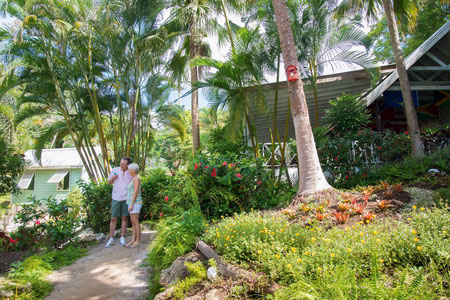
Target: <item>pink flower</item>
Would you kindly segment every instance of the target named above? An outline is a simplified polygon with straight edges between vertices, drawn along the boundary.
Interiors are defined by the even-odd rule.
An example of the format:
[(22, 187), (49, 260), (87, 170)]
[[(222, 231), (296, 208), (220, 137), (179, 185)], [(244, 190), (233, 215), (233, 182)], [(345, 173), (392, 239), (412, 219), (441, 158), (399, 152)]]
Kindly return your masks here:
[(230, 167), (234, 167), (234, 164), (232, 163), (229, 164)]
[(239, 173), (238, 173), (235, 175), (239, 178), (242, 178), (242, 175)]
[(223, 166), (227, 166), (227, 162), (223, 162), (222, 165)]
[(36, 225), (40, 225), (42, 223), (38, 220), (36, 220), (35, 223)]
[(199, 162), (199, 166), (202, 166), (202, 164), (203, 163)]
[(260, 186), (262, 182), (261, 181), (257, 181), (257, 185)]
[(163, 212), (160, 212), (159, 216), (162, 217), (163, 216)]
[(206, 169), (207, 169), (210, 167), (208, 166), (203, 167)]
[(217, 176), (216, 171), (216, 170), (214, 167), (212, 173), (211, 171), (211, 176), (214, 177), (216, 177)]
[(198, 164), (196, 162), (194, 165), (194, 170), (197, 170), (198, 166)]
[(168, 196), (165, 196), (164, 199), (165, 202), (168, 202), (169, 200)]

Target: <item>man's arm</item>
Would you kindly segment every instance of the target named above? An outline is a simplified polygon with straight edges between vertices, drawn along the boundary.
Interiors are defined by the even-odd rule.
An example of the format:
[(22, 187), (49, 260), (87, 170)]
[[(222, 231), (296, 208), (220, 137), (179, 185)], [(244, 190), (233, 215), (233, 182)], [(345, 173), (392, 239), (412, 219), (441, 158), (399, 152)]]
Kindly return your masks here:
[(107, 182), (109, 184), (113, 184), (114, 182), (119, 176), (114, 172), (114, 175), (112, 176), (111, 177), (112, 173), (109, 175)]

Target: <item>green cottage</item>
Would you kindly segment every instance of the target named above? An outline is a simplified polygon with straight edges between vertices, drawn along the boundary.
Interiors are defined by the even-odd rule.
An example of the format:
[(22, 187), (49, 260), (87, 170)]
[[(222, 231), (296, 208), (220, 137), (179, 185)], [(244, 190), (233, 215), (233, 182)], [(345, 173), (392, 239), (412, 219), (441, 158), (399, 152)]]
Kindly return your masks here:
[[(21, 193), (12, 196), (11, 204), (27, 203), (29, 196), (34, 196), (38, 199), (46, 199), (51, 196), (57, 199), (65, 199), (70, 191), (76, 186), (76, 182), (81, 179), (88, 182), (89, 178), (78, 153), (75, 148), (62, 148), (58, 149), (43, 149), (40, 161), (38, 161), (35, 155), (36, 150), (29, 150), (24, 154), (28, 164), (21, 178), (18, 183)], [(100, 154), (100, 149), (96, 147), (95, 152)]]

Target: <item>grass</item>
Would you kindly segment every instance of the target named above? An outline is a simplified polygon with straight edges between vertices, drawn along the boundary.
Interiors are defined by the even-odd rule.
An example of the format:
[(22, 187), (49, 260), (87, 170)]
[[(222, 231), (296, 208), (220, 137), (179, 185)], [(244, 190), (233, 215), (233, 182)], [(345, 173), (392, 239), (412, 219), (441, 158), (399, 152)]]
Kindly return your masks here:
[[(83, 256), (87, 253), (87, 249), (77, 245), (70, 245), (61, 250), (56, 250), (34, 255), (29, 257), (22, 262), (15, 263), (7, 277), (15, 285), (10, 287), (15, 294), (14, 299), (44, 299), (53, 289), (52, 284), (46, 281), (46, 276), (52, 272), (52, 271), (71, 264)], [(28, 283), (31, 283), (31, 291), (24, 289), (16, 290), (16, 286), (20, 286)]]
[(447, 209), (417, 209), (413, 210), (402, 222), (392, 220), (367, 224), (359, 224), (341, 229), (335, 227), (328, 229), (318, 223), (310, 225), (291, 224), (286, 216), (276, 214), (262, 216), (256, 212), (227, 218), (207, 229), (203, 238), (215, 247), (224, 259), (245, 267), (251, 266), (286, 287), (273, 296), (277, 299), (437, 299), (450, 296), (448, 288), (450, 281), (450, 213)]

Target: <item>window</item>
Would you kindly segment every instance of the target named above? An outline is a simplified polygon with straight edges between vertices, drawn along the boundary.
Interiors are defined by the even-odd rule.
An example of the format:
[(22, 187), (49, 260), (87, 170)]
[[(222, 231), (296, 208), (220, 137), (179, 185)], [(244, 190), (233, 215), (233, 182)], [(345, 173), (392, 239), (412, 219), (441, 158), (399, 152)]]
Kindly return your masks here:
[(18, 186), (19, 189), (26, 190), (34, 190), (35, 186), (35, 174), (34, 172), (32, 173), (24, 173), (17, 186)]
[(64, 190), (69, 190), (70, 184), (70, 172), (67, 172), (67, 173), (64, 177), (58, 184), (57, 190), (66, 191)]
[(63, 191), (68, 190), (69, 190), (70, 186), (70, 171), (68, 170), (59, 170), (46, 182), (51, 183), (56, 183), (57, 185), (57, 190)]

